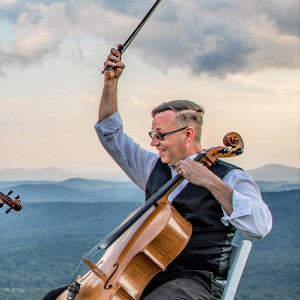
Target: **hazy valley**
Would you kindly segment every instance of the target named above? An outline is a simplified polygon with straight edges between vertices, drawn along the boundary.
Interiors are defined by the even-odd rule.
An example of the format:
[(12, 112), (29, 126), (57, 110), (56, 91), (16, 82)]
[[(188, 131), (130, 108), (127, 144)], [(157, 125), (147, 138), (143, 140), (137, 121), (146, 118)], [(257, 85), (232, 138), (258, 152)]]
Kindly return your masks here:
[[(0, 180), (0, 189), (7, 193), (10, 189), (14, 190), (14, 196), (20, 193), (23, 209), (19, 212), (12, 211), (7, 215), (4, 208), (0, 209), (1, 238), (0, 275), (2, 279), (0, 283), (0, 300), (20, 299), (25, 300), (39, 300), (50, 289), (65, 284), (69, 284), (82, 257), (94, 246), (98, 243), (112, 230), (132, 211), (143, 203), (143, 193), (129, 181), (113, 181), (94, 179), (75, 178), (60, 180), (30, 180), (27, 173), (27, 180)], [(274, 226), (270, 234), (263, 240), (255, 241), (240, 285), (236, 299), (265, 299), (292, 300), (300, 298), (299, 275), (300, 258), (299, 247), (299, 221), (300, 213), (299, 206), (300, 196), (299, 181), (287, 179), (297, 178), (300, 169), (290, 177), (282, 170), (282, 177), (278, 181), (264, 180), (258, 180), (262, 194), (272, 213)], [(243, 238), (239, 233), (236, 237), (236, 242)]]

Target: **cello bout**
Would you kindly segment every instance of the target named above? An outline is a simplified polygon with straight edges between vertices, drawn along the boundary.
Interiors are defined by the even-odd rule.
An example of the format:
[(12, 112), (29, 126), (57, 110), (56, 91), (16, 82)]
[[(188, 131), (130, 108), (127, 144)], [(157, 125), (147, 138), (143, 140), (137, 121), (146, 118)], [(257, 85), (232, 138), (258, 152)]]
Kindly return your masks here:
[[(81, 286), (79, 292), (76, 296), (75, 300), (138, 300), (150, 280), (158, 273), (165, 270), (170, 263), (182, 252), (189, 240), (192, 232), (192, 227), (190, 223), (184, 219), (170, 203), (164, 197), (157, 202), (158, 205), (153, 207), (146, 213), (128, 230), (116, 241), (108, 248), (98, 263), (94, 264), (85, 258), (84, 260), (91, 270), (83, 276), (77, 279), (77, 283)], [(66, 289), (56, 300), (67, 300), (68, 292)]]

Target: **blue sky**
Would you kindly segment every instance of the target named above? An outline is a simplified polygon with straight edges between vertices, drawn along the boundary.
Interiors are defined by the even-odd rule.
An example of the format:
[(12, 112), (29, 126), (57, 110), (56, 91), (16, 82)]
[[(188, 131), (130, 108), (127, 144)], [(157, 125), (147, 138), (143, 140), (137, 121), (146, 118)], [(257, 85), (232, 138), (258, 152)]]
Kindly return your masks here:
[[(272, 162), (300, 168), (299, 153), (299, 116), (300, 84), (299, 61), (300, 46), (299, 37), (299, 2), (294, 0), (278, 1), (265, 0), (239, 1), (235, 0), (199, 1), (163, 0), (122, 57), (126, 67), (120, 81), (118, 94), (119, 106), (127, 133), (150, 151), (148, 134), (151, 124), (150, 110), (161, 102), (176, 99), (190, 99), (203, 105), (205, 109), (202, 147), (210, 147), (222, 144), (222, 138), (229, 131), (239, 132), (245, 141), (245, 153), (238, 158), (229, 160), (249, 170)], [(0, 168), (29, 168), (58, 167), (77, 172), (119, 170), (99, 144), (93, 126), (97, 119), (99, 100), (103, 84), (101, 70), (110, 48), (124, 42), (155, 1), (145, 0), (32, 1), (4, 0), (0, 3)]]

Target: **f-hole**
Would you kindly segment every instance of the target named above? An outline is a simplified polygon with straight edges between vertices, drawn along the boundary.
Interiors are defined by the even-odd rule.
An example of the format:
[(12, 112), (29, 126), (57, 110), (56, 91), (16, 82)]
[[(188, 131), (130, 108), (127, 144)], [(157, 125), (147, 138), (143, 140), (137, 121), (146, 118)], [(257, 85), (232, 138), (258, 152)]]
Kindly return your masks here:
[(119, 264), (117, 263), (112, 266), (116, 268), (115, 269), (108, 279), (106, 283), (105, 284), (104, 289), (107, 290), (111, 288), (113, 286), (111, 285), (107, 286), (111, 278), (113, 277), (117, 270), (119, 266)]

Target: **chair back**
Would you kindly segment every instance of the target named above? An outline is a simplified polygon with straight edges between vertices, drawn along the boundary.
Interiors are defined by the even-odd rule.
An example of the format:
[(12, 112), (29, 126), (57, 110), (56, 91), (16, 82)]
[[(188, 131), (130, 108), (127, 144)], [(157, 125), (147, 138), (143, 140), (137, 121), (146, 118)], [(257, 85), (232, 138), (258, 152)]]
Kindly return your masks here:
[(221, 300), (233, 300), (235, 296), (241, 277), (249, 255), (252, 246), (251, 242), (247, 240), (243, 240), (238, 246), (232, 244), (232, 248), (229, 259), (229, 268), (227, 280)]

